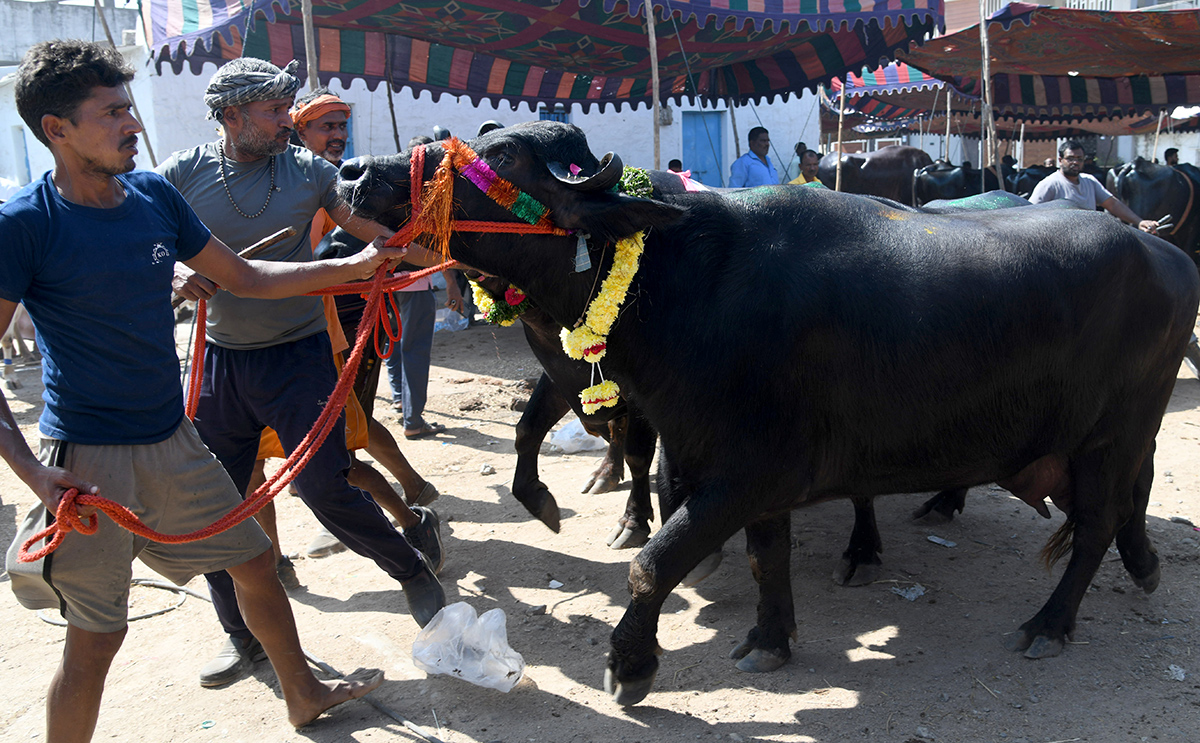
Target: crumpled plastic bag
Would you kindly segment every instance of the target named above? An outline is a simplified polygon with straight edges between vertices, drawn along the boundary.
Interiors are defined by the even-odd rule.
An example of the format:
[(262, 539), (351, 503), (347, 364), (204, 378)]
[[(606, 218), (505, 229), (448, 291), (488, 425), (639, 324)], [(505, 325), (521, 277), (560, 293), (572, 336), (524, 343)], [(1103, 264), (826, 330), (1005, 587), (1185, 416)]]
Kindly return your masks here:
[(525, 664), (522, 656), (507, 644), (506, 615), (502, 609), (493, 609), (478, 617), (475, 609), (465, 602), (459, 602), (442, 608), (418, 635), (413, 643), (413, 659), (416, 666), (429, 673), (451, 675), (477, 685), (508, 692), (519, 682), (523, 675)]
[(603, 438), (592, 435), (588, 433), (579, 419), (575, 418), (550, 436), (550, 444), (559, 447), (564, 453), (569, 454), (585, 451), (603, 450), (607, 448), (608, 444)]

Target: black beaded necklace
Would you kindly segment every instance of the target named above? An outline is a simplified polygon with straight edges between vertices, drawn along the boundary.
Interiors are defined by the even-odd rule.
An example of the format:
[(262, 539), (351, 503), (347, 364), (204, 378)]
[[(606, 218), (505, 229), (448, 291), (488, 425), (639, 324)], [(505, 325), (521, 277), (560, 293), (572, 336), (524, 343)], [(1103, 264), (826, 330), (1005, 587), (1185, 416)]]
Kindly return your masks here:
[(223, 147), (220, 147), (220, 178), (226, 194), (236, 212), (244, 218), (253, 219), (258, 217), (265, 212), (275, 191), (276, 159), (275, 155), (270, 156), (270, 181), (268, 193), (266, 200), (260, 209), (253, 216), (242, 211), (234, 199), (228, 185), (225, 168), (225, 162), (226, 158)]

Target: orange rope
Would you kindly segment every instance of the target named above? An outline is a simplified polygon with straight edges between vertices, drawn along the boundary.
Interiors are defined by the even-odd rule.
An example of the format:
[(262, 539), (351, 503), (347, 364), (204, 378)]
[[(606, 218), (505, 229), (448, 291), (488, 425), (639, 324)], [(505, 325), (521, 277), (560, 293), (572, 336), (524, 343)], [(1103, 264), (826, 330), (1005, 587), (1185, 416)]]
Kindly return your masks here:
[[(395, 310), (391, 292), (458, 264), (450, 259), (440, 265), (388, 278), (385, 264), (380, 266), (370, 286), (362, 319), (372, 318), (374, 322), (360, 322), (351, 356), (345, 363), (333, 392), (313, 427), (274, 475), (251, 495), (211, 525), (186, 534), (163, 534), (148, 527), (128, 508), (101, 496), (81, 493), (76, 489), (67, 490), (57, 507), (55, 522), (26, 541), (19, 550), (18, 562), (32, 562), (43, 558), (59, 547), (68, 532), (77, 531), (84, 535), (94, 534), (99, 526), (95, 513), (84, 520), (78, 515), (78, 506), (91, 506), (106, 514), (118, 525), (134, 534), (157, 542), (174, 544), (196, 541), (224, 532), (255, 514), (287, 487), (316, 453), (336, 424), (350, 394), (369, 336), (373, 336), (376, 350), (380, 350), (378, 336), (380, 324), (391, 341), (400, 340), (400, 323), (393, 337), (384, 301), (386, 295)], [(385, 243), (388, 247), (407, 246), (429, 221), (417, 219), (430, 203), (435, 203), (449, 229), (443, 223), (434, 229), (439, 239), (453, 231), (492, 232), (566, 235), (566, 231), (544, 219), (539, 224), (469, 221), (454, 220), (446, 204), (452, 203), (453, 179), (447, 174), (458, 167), (454, 152), (475, 154), (463, 145), (458, 148), (448, 147), (436, 181), (437, 193), (423, 194), (424, 147), (414, 148), (410, 162), (410, 181), (412, 197), (412, 218)], [(194, 419), (203, 373), (205, 332), (198, 332), (194, 343), (185, 412), (189, 419)], [(308, 294), (316, 296), (362, 293), (362, 281), (328, 287)], [(199, 300), (196, 320), (202, 327), (206, 319), (206, 301)], [(30, 552), (34, 544), (47, 539), (51, 540), (43, 548)], [(444, 256), (447, 248), (446, 240), (438, 240)]]

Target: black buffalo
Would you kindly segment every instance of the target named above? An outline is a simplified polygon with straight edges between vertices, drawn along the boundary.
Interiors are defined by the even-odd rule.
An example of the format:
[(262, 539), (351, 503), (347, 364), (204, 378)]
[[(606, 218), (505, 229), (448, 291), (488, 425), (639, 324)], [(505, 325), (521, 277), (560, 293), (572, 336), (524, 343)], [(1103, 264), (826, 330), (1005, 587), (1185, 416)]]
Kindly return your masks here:
[(1006, 184), (1009, 191), (1026, 198), (1030, 197), (1036, 185), (1059, 169), (1055, 167), (1039, 166), (1029, 166), (1010, 175), (1006, 178)]
[(1143, 219), (1161, 220), (1166, 214), (1171, 216), (1172, 227), (1159, 230), (1158, 235), (1179, 247), (1200, 264), (1200, 255), (1197, 250), (1200, 239), (1200, 179), (1200, 170), (1187, 164), (1174, 167), (1157, 164), (1139, 157), (1133, 161), (1113, 170), (1112, 192)]
[[(1154, 442), (1200, 302), (1200, 279), (1185, 255), (1168, 243), (1091, 212), (1035, 207), (953, 214), (925, 214), (882, 201), (817, 189), (762, 188), (727, 195), (685, 194), (654, 200), (620, 196), (577, 128), (554, 121), (492, 131), (472, 143), (491, 168), (547, 207), (558, 227), (589, 232), (593, 270), (573, 272), (576, 236), (453, 233), (448, 248), (456, 259), (521, 286), (558, 324), (570, 328), (585, 311), (599, 275), (610, 269), (613, 241), (645, 229), (646, 249), (601, 365), (658, 431), (677, 505), (630, 566), (631, 605), (613, 632), (605, 685), (620, 704), (636, 704), (650, 691), (658, 667), (656, 629), (662, 603), (690, 570), (742, 527), (759, 592), (757, 623), (733, 653), (743, 671), (768, 671), (787, 661), (796, 626), (789, 574), (791, 509), (828, 499), (965, 487), (995, 481), (1048, 515), (1047, 496), (1068, 515), (1047, 556), (1072, 555), (1057, 587), (1045, 605), (1012, 636), (1008, 645), (1032, 658), (1057, 655), (1073, 632), (1079, 605), (1113, 538), (1134, 583), (1151, 592), (1159, 583), (1159, 561), (1144, 527), (1152, 481)], [(360, 214), (399, 223), (407, 218), (409, 154), (343, 164), (339, 191)], [(452, 179), (457, 219), (516, 221), (463, 176)], [(433, 179), (442, 146), (429, 144), (423, 178)], [(563, 177), (573, 164), (584, 178)]]
[[(932, 158), (920, 149), (902, 145), (890, 145), (868, 153), (852, 153), (842, 156), (842, 181), (841, 188), (843, 192), (883, 197), (905, 204), (913, 204), (913, 174), (917, 170), (933, 163)], [(827, 188), (834, 189), (836, 181), (836, 170), (838, 159), (836, 153), (828, 153), (819, 162), (818, 178)]]
[[(916, 170), (913, 176), (913, 193), (915, 205), (923, 205), (936, 200), (955, 200), (979, 194), (985, 191), (993, 191), (999, 188), (999, 182), (994, 172), (990, 168), (982, 174), (980, 170), (962, 166), (954, 166), (943, 160), (938, 160), (932, 164)], [(982, 187), (986, 177), (986, 188)]]

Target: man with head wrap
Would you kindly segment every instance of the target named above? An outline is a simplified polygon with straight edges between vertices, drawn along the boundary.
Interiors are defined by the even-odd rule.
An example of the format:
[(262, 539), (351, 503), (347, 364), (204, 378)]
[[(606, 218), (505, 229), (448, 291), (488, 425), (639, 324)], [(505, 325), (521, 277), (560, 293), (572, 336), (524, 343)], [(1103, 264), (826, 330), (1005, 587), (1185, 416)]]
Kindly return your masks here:
[[(234, 249), (242, 249), (290, 225), (298, 236), (270, 247), (260, 257), (265, 260), (304, 263), (313, 260), (309, 233), (314, 214), (323, 207), (341, 227), (365, 241), (392, 234), (384, 226), (355, 216), (335, 193), (337, 168), (306, 149), (289, 145), (293, 122), (288, 114), (300, 83), (293, 75), (294, 61), (284, 71), (263, 60), (239, 57), (217, 70), (203, 98), (223, 131), (220, 140), (175, 153), (157, 168), (180, 192), (213, 232)], [(316, 296), (277, 300), (245, 300), (220, 290), (205, 278), (177, 265), (174, 289), (187, 299), (209, 299), (205, 364), (195, 427), (243, 493), (249, 480), (263, 427), (274, 428), (286, 450), (293, 451), (308, 432), (337, 383), (322, 302)], [(413, 618), (423, 627), (445, 603), (444, 592), (422, 554), (394, 529), (374, 501), (348, 483), (344, 474), (350, 464), (343, 426), (337, 426), (295, 480), (299, 493), (319, 521), (353, 551), (371, 559), (403, 586)], [(223, 685), (245, 674), (261, 656), (261, 646), (244, 624), (228, 574), (207, 573), (215, 609), (229, 637), (217, 658), (201, 670), (201, 685)], [(433, 264), (437, 259), (414, 245), (406, 260), (421, 265)]]
[[(422, 519), (438, 519), (433, 509), (422, 508), (440, 497), (437, 489), (412, 468), (386, 427), (373, 418), (373, 406), (382, 362), (371, 343), (365, 348), (354, 383), (354, 396), (347, 401), (348, 439), (352, 449), (366, 448), (369, 454), (392, 474), (404, 489), (404, 499), (399, 496), (384, 476), (368, 463), (352, 455), (352, 465), (347, 477), (351, 483), (367, 491), (406, 531), (418, 526)], [(297, 135), (308, 150), (339, 166), (346, 147), (350, 106), (323, 86), (299, 98), (291, 112)], [(342, 354), (348, 347), (347, 338), (355, 338), (366, 304), (365, 299), (356, 293), (325, 298), (326, 316), (338, 366), (342, 365)], [(345, 545), (323, 527), (305, 551), (309, 557), (321, 557), (345, 550)], [(283, 455), (276, 437), (264, 436), (251, 487), (266, 481), (260, 463), (264, 457)], [(311, 236), (312, 250), (317, 251), (323, 237), (337, 226), (322, 208), (314, 218)], [(362, 249), (364, 242), (355, 239), (353, 250), (342, 253), (335, 252), (331, 241), (325, 241), (330, 254), (320, 254), (320, 258), (348, 257)], [(440, 544), (434, 543), (420, 546), (437, 568), (442, 562)], [(285, 579), (290, 561), (280, 553), (281, 581)], [(275, 542), (279, 551), (277, 538), (271, 529), (266, 529)]]

